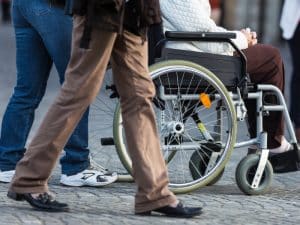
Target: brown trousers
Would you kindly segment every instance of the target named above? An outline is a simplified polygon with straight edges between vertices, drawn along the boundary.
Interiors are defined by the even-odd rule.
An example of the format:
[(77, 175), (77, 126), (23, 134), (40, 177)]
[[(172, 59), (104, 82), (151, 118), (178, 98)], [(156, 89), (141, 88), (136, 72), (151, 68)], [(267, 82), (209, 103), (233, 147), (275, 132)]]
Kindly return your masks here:
[[(284, 86), (285, 82), (283, 62), (279, 50), (269, 45), (257, 44), (243, 51), (247, 58), (247, 72), (249, 73), (251, 81), (256, 84), (271, 84), (279, 88), (284, 93)], [(281, 138), (284, 133), (284, 124), (282, 112), (270, 112), (270, 115), (265, 117), (263, 121), (264, 129), (268, 134), (268, 148), (275, 148), (280, 146), (281, 142)], [(249, 130), (251, 137), (256, 137), (256, 104), (254, 100), (249, 100), (244, 103), (246, 103), (248, 112)], [(276, 97), (271, 97), (265, 100), (272, 104), (276, 104)]]
[(142, 212), (168, 205), (175, 202), (176, 198), (168, 188), (168, 178), (166, 166), (160, 148), (154, 113), (151, 100), (155, 93), (155, 89), (148, 72), (147, 42), (143, 43), (140, 37), (127, 32), (120, 36), (115, 33), (93, 29), (89, 50), (78, 48), (82, 36), (85, 19), (84, 17), (74, 17), (72, 49), (71, 58), (66, 73), (66, 79), (59, 94), (47, 114), (24, 156), (17, 166), (15, 175), (9, 190), (19, 193), (38, 193), (48, 191), (47, 181), (68, 138), (86, 109), (97, 95), (102, 83), (110, 56), (114, 77), (114, 82), (120, 95), (124, 127), (126, 135), (129, 153), (133, 162), (133, 175), (138, 187), (135, 199), (135, 212)]

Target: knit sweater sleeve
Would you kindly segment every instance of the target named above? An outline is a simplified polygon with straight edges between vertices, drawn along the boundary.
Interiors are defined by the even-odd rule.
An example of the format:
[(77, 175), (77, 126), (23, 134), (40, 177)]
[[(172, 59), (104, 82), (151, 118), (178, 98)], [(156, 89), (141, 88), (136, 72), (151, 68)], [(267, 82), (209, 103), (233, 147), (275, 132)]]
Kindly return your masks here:
[[(215, 22), (210, 18), (210, 6), (208, 0), (160, 0), (163, 22), (164, 30), (177, 31), (184, 31), (207, 32), (230, 32), (224, 28), (217, 26)], [(219, 43), (197, 42), (190, 43), (200, 51), (202, 51), (219, 54), (232, 54), (234, 50), (228, 43)], [(240, 49), (244, 49), (248, 47), (247, 38), (239, 31), (229, 31), (237, 33), (237, 38), (232, 40)]]

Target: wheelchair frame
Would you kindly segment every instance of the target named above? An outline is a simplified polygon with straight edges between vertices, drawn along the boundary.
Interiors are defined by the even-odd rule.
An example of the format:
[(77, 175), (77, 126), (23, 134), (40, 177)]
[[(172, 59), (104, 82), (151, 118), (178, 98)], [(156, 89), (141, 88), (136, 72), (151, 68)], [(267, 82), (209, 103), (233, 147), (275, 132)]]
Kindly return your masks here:
[[(280, 90), (276, 87), (272, 85), (266, 85), (262, 84), (254, 85), (249, 82), (249, 78), (247, 74), (247, 59), (241, 50), (233, 43), (231, 39), (235, 38), (235, 33), (190, 32), (166, 32), (165, 36), (167, 41), (195, 41), (218, 42), (228, 42), (234, 49), (239, 57), (240, 63), (239, 72), (237, 77), (224, 78), (213, 73), (212, 74), (218, 78), (220, 82), (225, 81), (224, 85), (226, 87), (235, 110), (237, 121), (244, 121), (247, 111), (243, 99), (256, 99), (257, 123), (257, 133), (256, 137), (249, 140), (235, 143), (233, 148), (239, 148), (249, 146), (255, 144), (261, 153), (255, 155), (253, 154), (246, 156), (239, 164), (236, 171), (236, 180), (239, 187), (245, 194), (254, 195), (264, 193), (268, 188), (273, 175), (272, 165), (269, 162), (269, 151), (267, 148), (267, 133), (263, 131), (263, 116), (271, 111), (282, 111), (290, 137), (290, 141), (295, 150), (287, 152), (288, 157), (292, 157), (296, 159), (296, 167), (300, 169), (300, 153), (296, 137), (284, 98)], [(118, 105), (116, 109), (114, 120), (114, 138), (118, 154), (123, 164), (128, 171), (131, 172), (129, 156), (124, 153), (126, 147), (124, 143), (120, 143), (120, 139), (122, 135), (120, 128), (122, 122), (120, 116), (120, 106)], [(180, 50), (185, 54), (177, 56), (175, 50), (168, 51), (163, 51), (161, 61), (170, 60), (178, 60), (182, 59), (187, 62), (194, 62), (188, 56), (189, 52)], [(278, 105), (264, 105), (264, 93), (271, 93), (275, 95), (278, 101)], [(245, 175), (245, 170), (249, 170), (255, 167), (254, 175), (251, 182), (246, 181)], [(169, 94), (163, 95), (164, 91), (159, 91), (159, 97), (163, 100), (171, 100), (177, 97)], [(198, 99), (199, 95), (192, 95), (184, 96), (183, 94), (182, 99), (186, 98), (190, 100)], [(216, 163), (216, 158), (210, 157), (207, 167), (211, 164)], [(186, 190), (190, 191), (195, 189), (175, 190), (172, 191), (185, 194)], [(262, 179), (266, 179), (267, 176), (268, 181), (262, 188), (260, 187)], [(217, 115), (217, 119), (222, 124), (222, 112)], [(218, 172), (220, 175), (215, 182), (221, 177), (223, 171), (219, 170)], [(172, 151), (176, 150), (176, 146), (172, 146)], [(207, 54), (205, 53), (197, 52), (197, 54)], [(210, 161), (215, 159), (215, 162)], [(175, 51), (175, 54), (171, 54)], [(185, 147), (179, 147), (182, 149)]]
[[(258, 84), (255, 92), (249, 93), (247, 85), (249, 80), (247, 73), (247, 59), (241, 50), (235, 45), (231, 39), (235, 38), (235, 33), (202, 32), (175, 32), (167, 31), (165, 35), (167, 41), (195, 41), (218, 42), (227, 42), (232, 46), (240, 57), (241, 61), (241, 68), (242, 78), (238, 82), (236, 88), (237, 93), (230, 92), (231, 97), (236, 109), (237, 117), (237, 121), (243, 121), (246, 115), (246, 108), (243, 99), (256, 99), (256, 105), (257, 120), (256, 125), (256, 138), (252, 138), (248, 141), (236, 142), (234, 148), (246, 147), (255, 144), (261, 151), (260, 158), (251, 187), (254, 189), (258, 187), (268, 160), (269, 152), (267, 145), (267, 134), (263, 130), (263, 117), (266, 112), (267, 115), (269, 111), (282, 111), (284, 118), (290, 137), (290, 142), (293, 146), (295, 151), (295, 156), (298, 157), (298, 162), (300, 162), (300, 155), (296, 137), (285, 100), (281, 91), (277, 87), (272, 85)], [(279, 103), (276, 105), (263, 105), (264, 92), (270, 92), (275, 95)], [(218, 77), (222, 82), (222, 77), (218, 76)], [(242, 90), (242, 94), (240, 93), (240, 89)]]

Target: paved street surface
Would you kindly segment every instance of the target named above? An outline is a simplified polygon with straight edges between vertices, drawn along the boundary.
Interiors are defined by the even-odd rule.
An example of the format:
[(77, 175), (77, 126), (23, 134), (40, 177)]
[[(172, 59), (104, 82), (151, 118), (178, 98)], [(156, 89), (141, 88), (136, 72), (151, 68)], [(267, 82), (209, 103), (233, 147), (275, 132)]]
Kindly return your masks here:
[[(59, 185), (60, 170), (58, 165), (50, 181), (50, 188), (58, 195), (58, 199), (71, 205), (71, 213), (53, 213), (39, 212), (32, 209), (25, 203), (11, 201), (5, 196), (9, 185), (0, 183), (0, 224), (6, 224), (10, 225), (17, 224), (40, 225), (49, 224), (57, 225), (64, 224), (76, 225), (95, 224), (177, 224), (209, 224), (236, 225), (289, 224), (293, 225), (300, 224), (300, 172), (281, 175), (275, 175), (272, 186), (268, 193), (262, 196), (246, 196), (238, 189), (234, 179), (235, 167), (246, 152), (245, 149), (236, 149), (222, 179), (214, 186), (203, 188), (192, 193), (178, 196), (182, 201), (188, 205), (204, 207), (204, 214), (198, 218), (190, 219), (175, 219), (160, 217), (138, 217), (133, 214), (133, 206), (135, 187), (134, 183), (116, 183), (104, 188), (70, 188)], [(9, 25), (0, 25), (0, 118), (2, 118), (8, 100), (12, 92), (16, 77), (15, 60), (15, 51), (13, 30)], [(111, 120), (107, 114), (99, 111), (98, 105), (102, 104), (97, 100), (91, 108), (91, 135), (90, 146), (94, 161), (111, 169), (122, 170), (113, 147), (104, 147), (100, 145), (100, 137), (111, 137)], [(54, 69), (50, 77), (46, 94), (36, 114), (36, 120), (29, 138), (30, 140), (47, 109), (55, 96), (59, 88), (58, 77)], [(290, 70), (288, 50), (286, 47), (281, 47), (286, 63), (287, 79), (289, 79)], [(238, 130), (245, 136), (245, 126), (241, 125)], [(97, 124), (101, 124), (105, 128), (97, 128)], [(108, 105), (107, 111), (112, 107)], [(100, 95), (105, 95), (104, 90)]]

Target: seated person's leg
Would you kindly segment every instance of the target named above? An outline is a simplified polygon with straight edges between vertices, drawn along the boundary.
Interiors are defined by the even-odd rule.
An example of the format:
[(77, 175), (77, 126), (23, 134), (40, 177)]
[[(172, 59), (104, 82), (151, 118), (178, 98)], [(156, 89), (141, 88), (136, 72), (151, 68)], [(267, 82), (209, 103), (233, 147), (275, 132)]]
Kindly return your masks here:
[[(250, 76), (252, 82), (256, 84), (271, 84), (277, 87), (284, 93), (284, 69), (282, 59), (279, 51), (275, 48), (269, 45), (257, 44), (243, 51), (248, 59), (247, 64), (247, 69)], [(264, 129), (268, 134), (268, 147), (272, 152), (276, 153), (283, 152), (289, 150), (290, 146), (283, 136), (284, 132), (284, 125), (283, 116), (282, 112), (270, 112), (269, 116), (264, 117)], [(247, 101), (246, 103), (249, 113), (248, 113), (250, 124), (250, 133), (251, 137), (256, 136), (256, 123), (252, 121), (256, 121), (255, 110), (256, 109), (255, 102), (251, 101)], [(269, 97), (268, 102), (272, 104), (276, 104), (276, 98)]]

